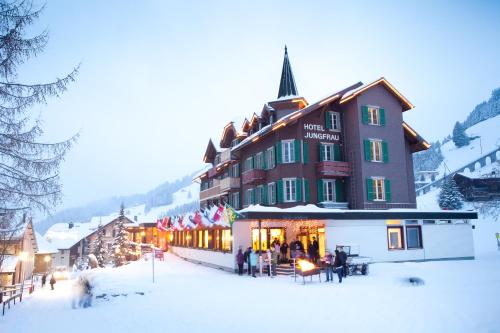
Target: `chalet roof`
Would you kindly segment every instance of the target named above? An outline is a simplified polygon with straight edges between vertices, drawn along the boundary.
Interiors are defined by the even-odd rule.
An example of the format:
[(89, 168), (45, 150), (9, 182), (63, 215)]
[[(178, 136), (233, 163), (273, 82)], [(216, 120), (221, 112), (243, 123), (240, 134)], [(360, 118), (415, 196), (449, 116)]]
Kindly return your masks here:
[[(229, 148), (234, 137), (236, 137), (238, 133), (234, 125), (234, 122), (231, 121), (224, 127), (222, 136), (219, 144), (221, 148)], [(230, 136), (232, 132), (232, 139)]]
[(413, 144), (415, 148), (415, 152), (418, 152), (423, 150), (427, 150), (431, 145), (424, 139), (412, 128), (405, 122), (403, 122), (403, 126), (405, 137)]
[(206, 163), (213, 163), (213, 162), (218, 151), (213, 142), (212, 139), (209, 139), (206, 150), (203, 160)]
[(290, 63), (286, 45), (285, 47), (285, 51), (282, 70), (279, 89), (278, 95), (278, 99), (286, 97), (286, 98), (296, 96), (298, 95), (298, 91), (296, 85)]

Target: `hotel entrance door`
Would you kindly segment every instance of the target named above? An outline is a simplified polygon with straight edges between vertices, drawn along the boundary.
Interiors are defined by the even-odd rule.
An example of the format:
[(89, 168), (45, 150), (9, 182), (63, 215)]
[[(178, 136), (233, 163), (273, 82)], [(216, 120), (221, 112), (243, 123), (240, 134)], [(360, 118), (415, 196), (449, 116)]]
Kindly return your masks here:
[[(262, 251), (266, 251), (270, 246), (274, 240), (274, 239), (278, 239), (281, 245), (286, 239), (285, 232), (285, 227), (275, 228), (269, 228), (261, 228), (261, 233), (260, 237), (261, 241), (261, 247)], [(255, 251), (259, 251), (259, 228), (252, 228), (252, 247)]]
[(300, 227), (299, 234), (297, 235), (302, 243), (304, 247), (306, 254), (310, 243), (313, 241), (314, 236), (318, 242), (319, 246), (319, 254), (322, 258), (325, 254), (326, 243), (325, 234), (325, 227), (307, 226), (304, 227)]

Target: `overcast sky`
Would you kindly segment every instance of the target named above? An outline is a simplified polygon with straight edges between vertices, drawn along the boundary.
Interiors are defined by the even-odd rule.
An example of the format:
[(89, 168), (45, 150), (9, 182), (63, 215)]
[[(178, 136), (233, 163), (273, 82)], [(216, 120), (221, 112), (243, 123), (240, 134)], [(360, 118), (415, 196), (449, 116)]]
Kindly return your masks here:
[(492, 89), (500, 86), (500, 6), (493, 1), (419, 1), (414, 3), (374, 1), (251, 1), (244, 5), (229, 1), (63, 1), (47, 0), (46, 9), (37, 27), (49, 29), (50, 40), (46, 51), (23, 67), (21, 79), (31, 82), (48, 81), (65, 74), (81, 62), (79, 79), (61, 99), (50, 100), (48, 106), (33, 110), (42, 112), (47, 140), (61, 140), (80, 130), (81, 138), (69, 155), (61, 170), (64, 193), (63, 207), (77, 206), (100, 198), (146, 191), (164, 181), (177, 179), (202, 167), (202, 158), (209, 136), (219, 139), (224, 125), (235, 117), (248, 117), (261, 110), (264, 103), (277, 97), (284, 45), (288, 45), (291, 64), (300, 94), (312, 102), (327, 94), (359, 81), (368, 82), (384, 75), (417, 107), (404, 115), (406, 121), (431, 142), (450, 133), (456, 119), (463, 120), (476, 104), (488, 98)]

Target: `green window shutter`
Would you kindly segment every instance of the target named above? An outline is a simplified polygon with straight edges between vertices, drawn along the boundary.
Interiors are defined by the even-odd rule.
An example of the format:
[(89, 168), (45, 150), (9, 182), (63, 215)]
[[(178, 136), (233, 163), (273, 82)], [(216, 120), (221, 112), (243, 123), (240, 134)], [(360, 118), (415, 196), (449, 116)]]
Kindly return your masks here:
[(364, 140), (364, 146), (365, 160), (367, 161), (371, 161), (372, 159), (371, 153), (371, 149), (370, 140)]
[(317, 192), (318, 202), (323, 202), (323, 180), (321, 179), (320, 178), (317, 182)]
[(252, 189), (251, 190), (251, 204), (255, 204), (255, 188), (254, 188)]
[(233, 176), (235, 177), (239, 177), (240, 175), (240, 166), (239, 162), (236, 166), (236, 175)]
[(296, 181), (295, 186), (296, 184), (296, 201), (298, 202), (302, 201), (302, 180), (301, 178), (297, 178)]
[(283, 194), (283, 179), (282, 181), (281, 179), (277, 181), (277, 200), (275, 200), (279, 203), (282, 203), (284, 201)]
[(309, 202), (310, 198), (309, 183), (308, 179), (303, 178), (304, 186), (304, 202)]
[(338, 180), (335, 180), (335, 196), (336, 202), (345, 202), (344, 187), (344, 182), (340, 180), (336, 179)]
[(362, 115), (362, 123), (364, 124), (368, 124), (368, 108), (367, 106), (363, 106), (361, 107)]
[(233, 169), (231, 165), (230, 164), (228, 171), (229, 177), (234, 177), (233, 174)]
[(379, 110), (380, 121), (380, 125), (383, 126), (385, 126), (386, 121), (385, 116), (385, 109), (381, 108)]
[(276, 164), (281, 164), (282, 162), (282, 145), (281, 141), (278, 141), (276, 145), (276, 154), (275, 152), (276, 160)]
[(368, 201), (373, 201), (374, 199), (373, 182), (371, 178), (367, 178), (366, 181), (367, 193), (367, 197)]
[(254, 155), (250, 158), (252, 158), (251, 161), (251, 170), (255, 169), (255, 155)]
[(388, 146), (387, 142), (383, 141), (382, 142), (382, 149), (383, 161), (384, 163), (388, 163), (389, 159), (388, 154)]
[(324, 161), (324, 153), (323, 144), (319, 143), (318, 148), (319, 146), (319, 161), (322, 162)]
[(327, 129), (331, 129), (332, 127), (331, 116), (329, 111), (325, 112), (325, 125)]
[(302, 147), (303, 155), (303, 164), (307, 164), (308, 162), (308, 142), (303, 141), (303, 149)]
[(384, 180), (385, 190), (385, 197), (386, 201), (391, 201), (391, 192), (390, 181), (386, 179)]
[(341, 161), (340, 150), (340, 145), (338, 144), (334, 144), (333, 147), (334, 152), (333, 150), (334, 161)]
[(266, 170), (267, 170), (267, 151), (263, 151), (262, 153), (263, 161), (263, 169)]
[(300, 144), (300, 140), (295, 139), (294, 141), (294, 145), (295, 157), (294, 162), (296, 162), (296, 163), (300, 162)]
[(267, 196), (267, 185), (263, 185), (265, 186), (262, 186), (262, 191), (261, 193), (262, 201), (264, 204), (265, 205), (269, 205), (269, 198)]

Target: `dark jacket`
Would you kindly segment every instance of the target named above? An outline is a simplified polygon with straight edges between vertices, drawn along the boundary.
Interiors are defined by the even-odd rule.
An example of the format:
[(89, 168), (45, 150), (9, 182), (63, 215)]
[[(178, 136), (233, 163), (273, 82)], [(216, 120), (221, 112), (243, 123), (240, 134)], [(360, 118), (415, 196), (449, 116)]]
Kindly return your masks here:
[(287, 253), (288, 248), (288, 244), (285, 242), (281, 245), (280, 250), (280, 252), (284, 254)]
[(339, 254), (342, 265), (345, 266), (347, 261), (347, 255), (344, 251), (340, 251)]
[(301, 250), (299, 251), (304, 252), (304, 247), (301, 241), (299, 240), (297, 240), (296, 243), (296, 250)]
[(342, 262), (341, 257), (338, 250), (335, 250), (335, 256), (333, 266), (336, 268), (341, 267), (343, 266)]
[(248, 262), (249, 260), (250, 251), (247, 249), (244, 253), (244, 262)]
[(237, 263), (238, 265), (242, 265), (244, 263), (245, 259), (245, 258), (241, 250), (239, 250), (237, 254)]
[(52, 275), (51, 279), (50, 280), (50, 284), (55, 284), (56, 282), (56, 280), (54, 276)]
[(314, 240), (312, 243), (313, 252), (316, 253), (318, 252), (319, 248), (319, 244), (317, 240)]

